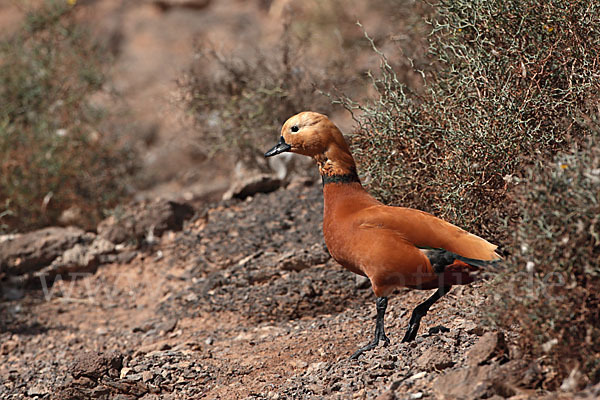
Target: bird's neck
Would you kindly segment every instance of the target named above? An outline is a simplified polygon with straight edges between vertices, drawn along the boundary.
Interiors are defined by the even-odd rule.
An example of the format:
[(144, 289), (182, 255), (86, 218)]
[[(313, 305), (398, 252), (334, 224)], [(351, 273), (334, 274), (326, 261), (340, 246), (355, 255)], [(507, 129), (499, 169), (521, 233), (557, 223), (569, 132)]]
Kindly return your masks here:
[(314, 156), (315, 161), (317, 162), (322, 179), (324, 185), (331, 183), (343, 184), (348, 183), (360, 183), (356, 168), (356, 165), (348, 147), (346, 144), (340, 145), (332, 143), (324, 153)]

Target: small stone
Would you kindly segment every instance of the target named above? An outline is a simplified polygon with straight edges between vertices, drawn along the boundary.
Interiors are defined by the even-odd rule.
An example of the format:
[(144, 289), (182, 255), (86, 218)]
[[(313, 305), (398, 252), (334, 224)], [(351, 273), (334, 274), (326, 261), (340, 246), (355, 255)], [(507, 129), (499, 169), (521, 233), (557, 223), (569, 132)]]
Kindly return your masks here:
[(201, 351), (202, 349), (202, 347), (200, 343), (194, 342), (189, 342), (185, 344), (192, 350), (195, 351)]
[(172, 319), (157, 325), (156, 330), (161, 336), (174, 330), (178, 322), (178, 319)]
[(151, 321), (147, 321), (135, 327), (131, 330), (134, 332), (140, 332), (145, 333), (149, 331), (154, 328), (154, 323)]
[(7, 355), (15, 350), (18, 346), (18, 342), (15, 340), (11, 340), (4, 341), (0, 346), (0, 353), (4, 355)]
[(171, 372), (166, 370), (162, 370), (160, 374), (164, 379), (169, 380), (171, 379)]
[(124, 252), (119, 252), (117, 256), (116, 257), (116, 261), (122, 264), (127, 264), (137, 256), (137, 251), (122, 251)]
[(139, 381), (143, 379), (143, 374), (141, 373), (137, 373), (135, 374), (131, 374), (126, 377), (129, 379), (135, 381)]
[(370, 286), (370, 280), (365, 276), (360, 275), (356, 275), (355, 278), (355, 284), (356, 288), (362, 289), (367, 288)]
[(195, 293), (191, 292), (184, 298), (187, 302), (194, 302), (198, 301), (199, 298), (198, 297)]
[(120, 374), (120, 379), (122, 379), (126, 377), (127, 375), (132, 369), (127, 367), (125, 367), (121, 369)]
[(325, 367), (326, 363), (324, 362), (317, 362), (309, 365), (305, 373), (306, 375), (310, 375), (316, 372), (321, 370)]
[(86, 229), (92, 228), (91, 226), (87, 226), (85, 217), (83, 212), (81, 208), (77, 206), (72, 206), (67, 209), (62, 211), (62, 212), (58, 219), (59, 224), (63, 226), (77, 226)]
[(36, 384), (32, 386), (27, 390), (27, 395), (30, 396), (42, 396), (48, 394), (49, 392), (48, 388), (40, 384)]
[(313, 266), (326, 263), (330, 259), (330, 255), (324, 250), (323, 246), (319, 245), (314, 245), (307, 249), (289, 251), (283, 254), (276, 262), (276, 263), (280, 269), (288, 271), (296, 271), (298, 272)]
[(140, 373), (148, 368), (148, 365), (146, 364), (138, 364), (133, 367), (133, 371), (137, 373)]
[(450, 332), (450, 329), (441, 325), (440, 325), (429, 328), (428, 334), (433, 335), (442, 333), (446, 333)]
[(153, 379), (154, 378), (154, 374), (150, 371), (144, 371), (142, 374), (142, 381), (145, 383)]
[(557, 344), (558, 344), (558, 339), (554, 338), (542, 344), (542, 350), (547, 353), (549, 353), (553, 347)]
[(564, 379), (560, 387), (561, 390), (567, 392), (573, 392), (581, 389), (589, 382), (586, 376), (580, 372), (576, 366), (570, 373), (567, 378)]
[(98, 327), (96, 330), (96, 334), (100, 336), (105, 335), (109, 332), (108, 331), (105, 327)]
[(395, 394), (392, 390), (388, 390), (378, 395), (375, 400), (396, 400), (397, 398)]
[(299, 368), (303, 369), (308, 367), (308, 363), (304, 362), (306, 361), (298, 360), (292, 360), (290, 363), (292, 367)]
[(428, 374), (424, 371), (419, 373), (418, 373), (406, 379), (406, 382), (408, 382), (420, 379), (426, 376)]

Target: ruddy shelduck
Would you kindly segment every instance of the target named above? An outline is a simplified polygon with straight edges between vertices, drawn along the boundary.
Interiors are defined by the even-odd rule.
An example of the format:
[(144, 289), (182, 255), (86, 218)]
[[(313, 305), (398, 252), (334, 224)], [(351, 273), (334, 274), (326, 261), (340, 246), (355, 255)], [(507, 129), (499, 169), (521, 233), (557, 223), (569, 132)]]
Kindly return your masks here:
[(316, 161), (322, 178), (324, 199), (323, 229), (325, 242), (332, 257), (343, 266), (354, 273), (368, 277), (375, 293), (377, 314), (373, 341), (356, 351), (351, 358), (357, 358), (364, 352), (375, 348), (381, 340), (386, 345), (390, 342), (384, 331), (384, 318), (389, 296), (395, 288), (402, 287), (417, 289), (437, 289), (435, 293), (413, 310), (403, 342), (409, 342), (415, 339), (422, 318), (433, 304), (450, 290), (453, 285), (468, 284), (478, 279), (482, 270), (499, 260), (495, 245), (450, 223), (425, 212), (410, 208), (386, 206), (368, 194), (361, 184), (353, 157), (348, 145), (339, 129), (324, 115), (313, 112), (303, 112), (288, 119), (283, 126), (279, 142), (264, 155), (268, 157), (285, 152), (292, 152), (311, 157)]

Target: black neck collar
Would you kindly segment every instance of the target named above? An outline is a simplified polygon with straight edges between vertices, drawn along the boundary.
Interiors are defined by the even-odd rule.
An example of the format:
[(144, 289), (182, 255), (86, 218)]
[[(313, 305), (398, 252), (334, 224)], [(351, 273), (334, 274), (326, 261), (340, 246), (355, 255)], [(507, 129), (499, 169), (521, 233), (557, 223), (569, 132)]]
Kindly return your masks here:
[(361, 182), (360, 181), (356, 172), (349, 172), (351, 173), (340, 175), (321, 175), (323, 185), (334, 183), (345, 184), (357, 182)]

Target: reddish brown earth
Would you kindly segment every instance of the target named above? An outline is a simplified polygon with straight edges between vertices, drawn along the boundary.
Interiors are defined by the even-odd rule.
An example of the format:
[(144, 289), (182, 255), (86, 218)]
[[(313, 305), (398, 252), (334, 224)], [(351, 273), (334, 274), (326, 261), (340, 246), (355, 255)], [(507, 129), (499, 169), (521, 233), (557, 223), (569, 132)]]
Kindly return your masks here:
[[(386, 319), (391, 346), (378, 348), (357, 360), (348, 360), (354, 350), (371, 338), (375, 311), (374, 296), (367, 284), (336, 264), (326, 253), (320, 230), (322, 204), (320, 184), (260, 194), (248, 199), (216, 203), (201, 210), (177, 232), (168, 231), (157, 241), (134, 250), (130, 262), (102, 264), (95, 272), (65, 274), (48, 289), (29, 289), (18, 294), (19, 287), (3, 286), (0, 333), (0, 398), (78, 399), (91, 398), (115, 399), (262, 398), (460, 398), (572, 398), (573, 394), (527, 390), (543, 379), (543, 371), (522, 361), (510, 332), (497, 333), (479, 324), (477, 308), (485, 299), (479, 285), (455, 288), (431, 309), (415, 343), (400, 343), (410, 310), (429, 293), (400, 290), (392, 297)], [(584, 395), (593, 398), (591, 390)]]

